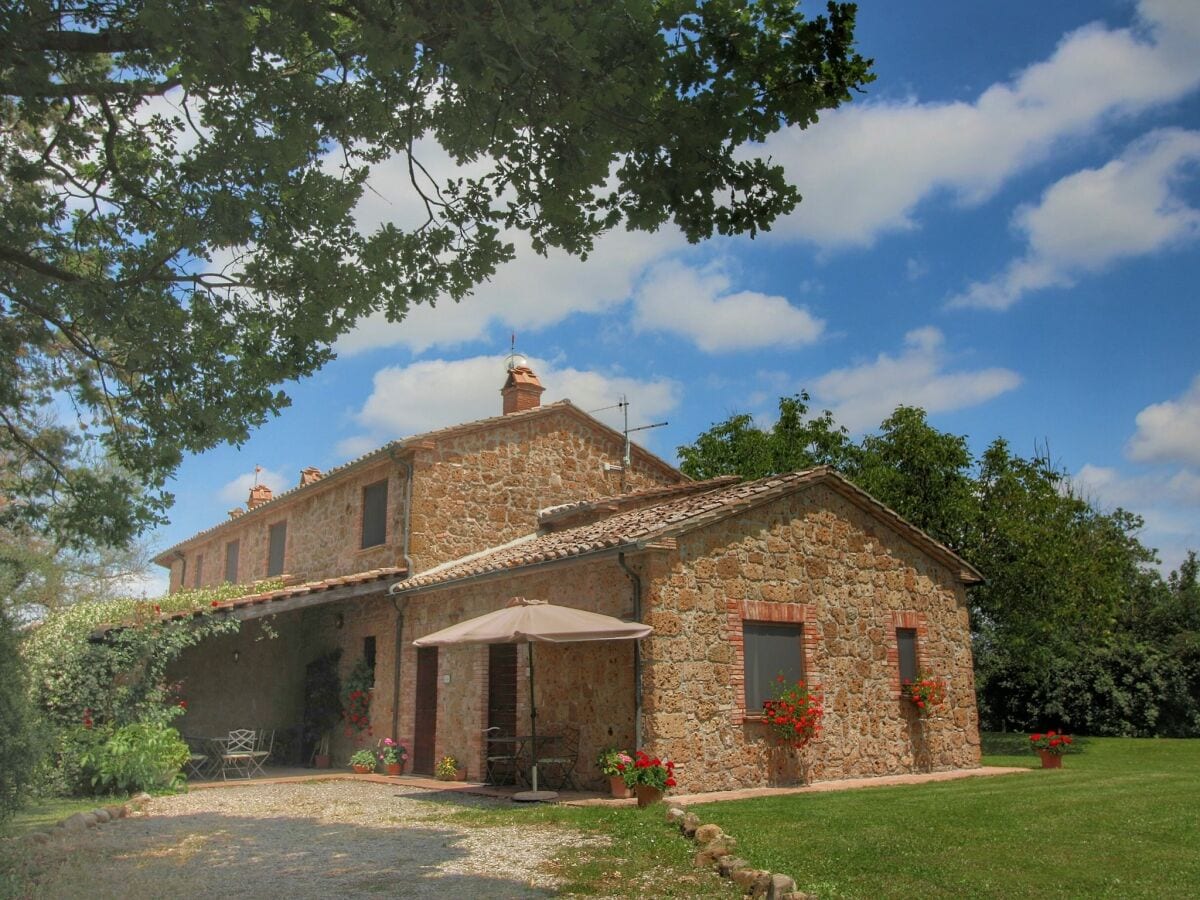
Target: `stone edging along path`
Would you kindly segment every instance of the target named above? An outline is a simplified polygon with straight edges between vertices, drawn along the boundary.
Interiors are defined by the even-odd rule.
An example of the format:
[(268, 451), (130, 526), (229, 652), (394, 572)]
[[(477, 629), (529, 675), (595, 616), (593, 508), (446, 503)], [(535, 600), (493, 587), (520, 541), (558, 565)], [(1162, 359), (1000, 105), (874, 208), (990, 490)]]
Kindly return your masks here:
[(44, 831), (36, 831), (26, 835), (25, 839), (33, 843), (46, 843), (53, 838), (79, 832), (117, 819), (126, 818), (139, 811), (144, 804), (152, 799), (149, 794), (144, 792), (131, 797), (126, 803), (99, 807), (89, 812), (76, 813)]

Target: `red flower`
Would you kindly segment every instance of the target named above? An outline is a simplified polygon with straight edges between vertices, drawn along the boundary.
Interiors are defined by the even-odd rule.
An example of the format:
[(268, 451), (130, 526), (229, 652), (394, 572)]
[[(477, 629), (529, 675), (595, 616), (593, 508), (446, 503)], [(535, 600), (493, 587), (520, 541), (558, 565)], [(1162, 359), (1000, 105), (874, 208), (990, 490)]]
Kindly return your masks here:
[(667, 787), (675, 787), (677, 783), (673, 777), (669, 776), (665, 782)]
[(210, 606), (215, 607), (219, 606), (219, 601), (217, 600), (212, 600)]

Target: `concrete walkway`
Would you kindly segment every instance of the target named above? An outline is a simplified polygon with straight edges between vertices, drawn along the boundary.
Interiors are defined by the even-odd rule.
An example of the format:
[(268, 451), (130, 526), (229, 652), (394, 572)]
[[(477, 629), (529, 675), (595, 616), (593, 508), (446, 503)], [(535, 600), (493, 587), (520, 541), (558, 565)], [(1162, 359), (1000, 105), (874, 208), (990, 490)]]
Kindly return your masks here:
[[(683, 806), (762, 797), (848, 790), (899, 785), (913, 785), (973, 778), (1025, 773), (1032, 770), (1022, 767), (980, 767), (967, 769), (827, 781), (801, 786), (747, 788), (694, 794), (668, 795), (669, 803)], [(351, 780), (397, 785), (434, 791), (452, 792), (505, 799), (522, 789), (471, 782), (442, 781), (419, 775), (390, 776), (379, 774), (361, 775), (341, 770), (301, 768), (269, 768), (265, 776), (228, 780), (188, 781), (189, 790), (202, 790), (260, 784), (279, 784), (334, 780)], [(606, 793), (582, 791), (561, 791), (556, 803), (575, 806), (631, 806), (636, 804), (636, 799), (614, 799)]]

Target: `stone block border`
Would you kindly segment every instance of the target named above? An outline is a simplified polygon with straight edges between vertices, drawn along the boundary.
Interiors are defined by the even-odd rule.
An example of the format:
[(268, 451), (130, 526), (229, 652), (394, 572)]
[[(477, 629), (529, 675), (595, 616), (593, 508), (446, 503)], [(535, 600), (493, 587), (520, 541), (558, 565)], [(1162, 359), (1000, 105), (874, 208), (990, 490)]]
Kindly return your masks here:
[(142, 792), (132, 797), (123, 804), (116, 804), (97, 808), (89, 812), (81, 812), (73, 814), (45, 831), (35, 831), (26, 836), (27, 841), (37, 844), (44, 844), (55, 838), (67, 836), (84, 831), (89, 828), (122, 818), (126, 818), (140, 811), (144, 804), (152, 799), (148, 793)]
[(753, 898), (768, 900), (816, 900), (815, 895), (797, 890), (794, 879), (789, 876), (754, 868), (746, 861), (735, 854), (736, 839), (726, 834), (716, 824), (702, 824), (697, 815), (677, 805), (668, 805), (665, 820), (678, 825), (682, 834), (694, 841), (698, 848), (693, 860), (694, 866), (700, 868), (715, 868), (720, 875), (731, 880)]

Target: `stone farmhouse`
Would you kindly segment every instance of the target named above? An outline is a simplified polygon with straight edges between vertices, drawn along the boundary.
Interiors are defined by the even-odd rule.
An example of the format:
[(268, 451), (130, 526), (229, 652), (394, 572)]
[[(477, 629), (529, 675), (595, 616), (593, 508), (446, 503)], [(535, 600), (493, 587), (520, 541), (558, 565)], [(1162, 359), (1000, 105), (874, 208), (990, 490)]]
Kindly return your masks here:
[[(645, 746), (676, 760), (679, 790), (696, 791), (978, 765), (979, 745), (965, 589), (983, 578), (968, 563), (826, 467), (743, 483), (732, 477), (697, 483), (633, 444), (569, 402), (540, 405), (541, 384), (527, 366), (511, 368), (502, 391), (503, 415), (399, 440), (327, 473), (305, 469), (298, 486), (275, 497), (263, 486), (252, 489), (248, 509), (160, 554), (156, 562), (171, 569), (171, 589), (283, 577), (284, 588), (239, 598), (218, 611), (245, 621), (239, 634), (213, 638), (187, 652), (175, 668), (188, 704), (185, 731), (215, 735), (235, 727), (271, 728), (290, 735), (294, 762), (312, 755), (296, 727), (305, 717), (306, 673), (335, 650), (343, 677), (364, 658), (374, 675), (370, 733), (333, 733), (334, 765), (343, 764), (358, 742), (391, 735), (409, 747), (411, 770), (430, 774), (441, 755), (453, 754), (475, 779), (485, 774), (486, 728), (527, 731), (526, 645), (414, 648), (413, 640), (522, 596), (645, 622), (656, 630), (644, 641), (538, 645), (537, 654), (538, 731), (578, 729), (580, 783), (602, 782), (592, 762), (600, 748)], [(803, 767), (769, 735), (759, 713), (779, 673), (819, 686), (826, 702), (822, 734), (804, 753)], [(920, 668), (946, 684), (946, 703), (925, 718), (901, 696), (901, 682)]]

